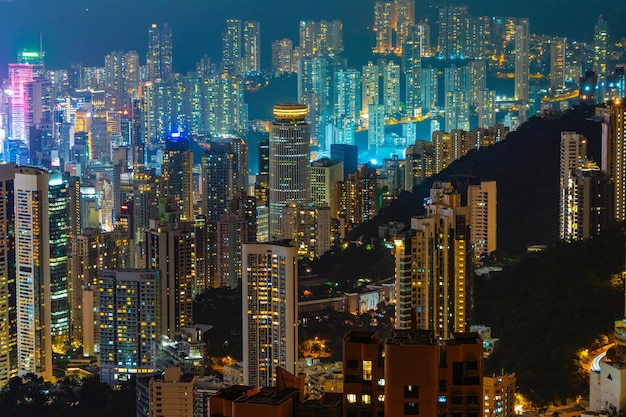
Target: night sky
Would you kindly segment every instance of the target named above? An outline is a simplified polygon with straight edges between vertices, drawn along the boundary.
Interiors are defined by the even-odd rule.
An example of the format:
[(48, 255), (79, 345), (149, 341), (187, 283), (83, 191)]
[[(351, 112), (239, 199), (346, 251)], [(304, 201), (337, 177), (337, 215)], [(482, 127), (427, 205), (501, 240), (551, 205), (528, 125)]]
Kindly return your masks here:
[[(147, 33), (150, 23), (168, 22), (172, 26), (174, 39), (174, 70), (183, 73), (194, 68), (194, 64), (205, 52), (217, 59), (221, 48), (221, 34), (226, 18), (261, 21), (262, 55), (262, 67), (269, 67), (271, 41), (287, 37), (298, 43), (298, 20), (341, 19), (344, 23), (344, 37), (349, 65), (358, 66), (366, 59), (373, 42), (370, 28), (373, 18), (373, 0), (91, 0), (0, 0), (0, 78), (6, 77), (8, 62), (14, 62), (17, 51), (25, 48), (38, 49), (40, 32), (42, 32), (48, 68), (66, 68), (71, 61), (91, 66), (103, 66), (105, 54), (113, 50), (137, 50), (143, 65), (147, 45)], [(594, 23), (601, 12), (608, 19), (613, 39), (626, 36), (626, 3), (622, 0), (610, 0), (599, 2), (576, 0), (527, 0), (515, 1), (471, 0), (466, 2), (472, 15), (529, 16), (532, 32), (563, 36), (583, 41), (591, 40)], [(419, 0), (416, 6), (417, 19), (434, 15), (434, 10)], [(434, 2), (433, 7), (443, 3)]]

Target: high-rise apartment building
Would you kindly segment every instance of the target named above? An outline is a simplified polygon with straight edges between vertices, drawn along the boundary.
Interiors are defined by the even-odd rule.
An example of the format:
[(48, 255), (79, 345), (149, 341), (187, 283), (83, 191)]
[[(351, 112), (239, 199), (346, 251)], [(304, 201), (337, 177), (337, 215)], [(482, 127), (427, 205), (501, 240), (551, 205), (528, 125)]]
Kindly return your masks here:
[(18, 335), (16, 309), (16, 271), (14, 267), (16, 258), (15, 247), (15, 217), (14, 194), (15, 170), (14, 164), (1, 164), (0, 169), (0, 236), (0, 292), (0, 386), (8, 383), (11, 378), (17, 376), (17, 339)]
[(435, 167), (434, 163), (435, 153), (434, 147), (432, 141), (416, 140), (414, 144), (407, 147), (405, 155), (406, 165), (404, 190), (412, 191), (414, 186), (421, 184), (426, 178), (434, 175), (435, 171), (434, 172)]
[(145, 270), (102, 270), (98, 281), (99, 307), (100, 373), (100, 381), (114, 387), (118, 382), (127, 381), (133, 376), (150, 374), (156, 371), (155, 343), (160, 340), (159, 305), (159, 280), (155, 271)]
[(393, 3), (390, 1), (378, 1), (374, 3), (374, 25), (373, 29), (375, 33), (376, 40), (373, 52), (377, 54), (388, 54), (393, 51), (393, 29), (392, 25), (393, 19)]
[(310, 174), (309, 170), (310, 154), (310, 127), (306, 120), (307, 106), (300, 104), (277, 104), (273, 111), (275, 119), (270, 126), (269, 144), (270, 158), (269, 198), (270, 208), (270, 239), (279, 238), (281, 234), (281, 218), (282, 210), (288, 203), (307, 204), (310, 200)]
[(276, 74), (282, 74), (296, 72), (293, 56), (293, 42), (289, 39), (286, 38), (274, 41), (272, 44), (272, 67)]
[(560, 218), (560, 238), (566, 241), (570, 241), (592, 237), (599, 233), (610, 220), (611, 186), (607, 175), (594, 163), (586, 158), (587, 139), (581, 135), (574, 132), (561, 132), (560, 161), (560, 204), (559, 208)]
[(494, 374), (483, 378), (484, 407), (484, 413), (485, 417), (499, 416), (506, 417), (515, 416), (515, 404), (516, 384), (517, 380), (515, 374), (502, 374), (498, 375)]
[(243, 23), (242, 44), (242, 49), (245, 68), (244, 69), (246, 74), (255, 74), (260, 72), (261, 68), (260, 61), (261, 57), (260, 28), (260, 23), (256, 21), (247, 21)]
[(159, 333), (173, 339), (175, 333), (193, 324), (193, 288), (196, 275), (196, 241), (193, 224), (189, 222), (167, 223), (161, 224), (155, 220), (150, 220), (150, 228), (147, 232), (146, 265), (147, 269), (158, 270), (160, 283), (159, 302), (160, 325)]
[(608, 72), (608, 59), (609, 53), (608, 49), (609, 45), (609, 37), (610, 35), (607, 20), (606, 22), (601, 14), (594, 28), (594, 34), (593, 47), (594, 51), (593, 62), (594, 66), (593, 67), (594, 72), (599, 76), (605, 76)]
[(473, 252), (474, 258), (478, 263), (482, 257), (486, 257), (497, 249), (497, 187), (495, 181), (483, 181), (478, 185), (469, 185), (467, 191), (467, 204), (470, 209), (470, 241), (473, 246)]
[(328, 206), (299, 205), (291, 203), (283, 208), (282, 217), (282, 238), (292, 241), (297, 248), (298, 255), (300, 259), (305, 258), (312, 260), (318, 258), (331, 248), (331, 225), (330, 210)]
[(529, 47), (530, 41), (529, 21), (528, 18), (520, 18), (518, 23), (515, 27), (515, 61), (514, 94), (515, 100), (520, 102), (520, 122), (525, 121), (525, 107), (529, 101), (529, 77), (530, 51)]
[(222, 71), (235, 75), (241, 74), (241, 59), (243, 55), (242, 50), (242, 30), (241, 21), (237, 19), (228, 19), (226, 22), (226, 26), (222, 36)]
[(415, 24), (415, 0), (394, 0), (393, 9), (393, 15), (392, 25), (396, 34), (395, 53), (400, 56), (402, 56), (406, 41), (411, 37), (411, 32)]
[(467, 6), (462, 6), (450, 5), (449, 7), (439, 7), (439, 56), (448, 59), (460, 59), (467, 58), (467, 49), (469, 33), (469, 16)]
[(297, 248), (286, 241), (277, 241), (268, 243), (251, 243), (243, 245), (242, 254), (243, 271), (242, 284), (243, 335), (244, 357), (244, 384), (261, 387), (275, 386), (276, 381), (277, 368), (281, 367), (292, 373), (296, 370), (298, 354), (297, 331), (297, 305), (298, 297)]
[(383, 98), (382, 103), (385, 107), (386, 115), (392, 115), (400, 111), (400, 66), (389, 60), (382, 68), (383, 80), (382, 88), (383, 92)]
[(248, 225), (246, 219), (240, 217), (233, 213), (221, 217), (217, 223), (217, 272), (216, 287), (223, 287), (236, 288), (241, 286), (242, 266), (242, 244), (248, 242)]
[(328, 158), (324, 158), (311, 163), (311, 200), (314, 205), (318, 206), (327, 205), (330, 209), (330, 217), (335, 219), (338, 218), (339, 208), (339, 200), (337, 190), (338, 190), (337, 183), (343, 180), (343, 162), (334, 160)]
[(353, 69), (335, 71), (334, 77), (333, 116), (338, 135), (335, 139), (334, 143), (344, 143), (355, 144), (354, 134), (356, 127), (359, 125), (361, 105), (361, 91), (360, 72)]
[(34, 373), (49, 381), (53, 378), (52, 367), (51, 300), (50, 251), (49, 178), (48, 171), (27, 167), (16, 169), (14, 186), (15, 200), (15, 228), (17, 296), (18, 360), (18, 373), (22, 376), (28, 373)]
[(414, 327), (404, 330), (395, 330), (391, 338), (384, 341), (378, 338), (377, 332), (352, 331), (344, 337), (344, 374), (343, 407), (346, 416), (370, 415), (374, 416), (385, 415), (397, 416), (418, 415), (436, 416), (441, 415), (481, 415), (483, 410), (483, 362), (482, 341), (477, 333), (450, 333), (442, 343), (436, 339), (433, 330), (418, 330)]
[(553, 37), (550, 43), (550, 87), (555, 90), (565, 88), (565, 79), (566, 71), (565, 73), (566, 57), (567, 39), (565, 38)]
[(147, 63), (149, 79), (152, 80), (159, 78), (164, 80), (170, 77), (172, 73), (173, 59), (172, 34), (171, 27), (166, 22), (162, 25), (152, 24), (148, 33), (148, 51), (146, 59)]
[(469, 284), (470, 254), (469, 227), (470, 213), (468, 207), (460, 207), (460, 196), (447, 184), (436, 184), (436, 188), (431, 189), (431, 204), (427, 207), (428, 215), (411, 219), (411, 231), (404, 237), (396, 240), (396, 328), (401, 329), (409, 329), (414, 319), (418, 329), (430, 329), (434, 331), (437, 338), (446, 338), (452, 331), (465, 331), (470, 311), (470, 288)]
[(159, 376), (153, 376), (149, 382), (149, 391), (150, 395), (149, 404), (149, 411), (148, 415), (154, 417), (197, 417), (196, 376), (183, 374), (180, 367), (169, 367)]
[(306, 118), (310, 125), (310, 135), (312, 140), (319, 142), (323, 140), (324, 136), (323, 130), (331, 108), (331, 103), (332, 99), (330, 89), (331, 83), (328, 78), (332, 79), (332, 74), (330, 77), (326, 59), (320, 58), (316, 59), (308, 58), (299, 59), (297, 64), (298, 82), (298, 101), (303, 104), (307, 105), (308, 111)]
[(405, 77), (405, 97), (406, 113), (411, 117), (416, 116), (421, 102), (421, 58), (422, 54), (421, 47), (421, 36), (418, 26), (414, 26), (409, 32), (403, 48), (403, 69)]
[(161, 179), (160, 184), (161, 188), (160, 195), (169, 198), (174, 206), (179, 210), (180, 219), (186, 221), (193, 221), (194, 217), (193, 196), (193, 177), (192, 173), (193, 161), (193, 153), (186, 138), (172, 137), (166, 143), (166, 147), (162, 154), (163, 158), (161, 172)]
[(361, 78), (361, 115), (367, 123), (367, 116), (369, 112), (369, 106), (373, 105), (377, 105), (380, 103), (379, 94), (380, 74), (378, 65), (374, 65), (370, 60), (367, 65), (362, 65)]

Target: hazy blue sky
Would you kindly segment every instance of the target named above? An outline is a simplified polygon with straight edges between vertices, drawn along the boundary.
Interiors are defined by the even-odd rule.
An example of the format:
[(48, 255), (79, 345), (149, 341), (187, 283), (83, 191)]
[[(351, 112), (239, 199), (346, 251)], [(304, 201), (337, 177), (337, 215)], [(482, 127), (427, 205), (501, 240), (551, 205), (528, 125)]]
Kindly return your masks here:
[[(69, 62), (78, 62), (87, 65), (103, 65), (103, 56), (111, 50), (137, 50), (143, 63), (147, 44), (147, 30), (150, 23), (169, 22), (173, 29), (174, 39), (174, 71), (184, 72), (191, 69), (193, 65), (205, 52), (217, 57), (220, 50), (220, 37), (225, 19), (234, 17), (260, 21), (264, 67), (269, 66), (269, 44), (276, 39), (289, 36), (297, 43), (297, 22), (302, 19), (341, 19), (344, 23), (344, 36), (349, 50), (347, 56), (349, 62), (359, 56), (359, 52), (371, 48), (371, 32), (367, 30), (373, 19), (373, 0), (81, 0), (0, 0), (0, 76), (6, 76), (7, 63), (14, 60), (17, 51), (24, 48), (38, 47), (39, 32), (43, 32), (48, 68), (66, 67)], [(622, 0), (610, 0), (596, 3), (577, 0), (471, 0), (465, 2), (473, 15), (529, 16), (532, 31), (590, 41), (594, 23), (601, 12), (606, 16), (614, 36), (626, 36), (626, 3)], [(433, 13), (427, 5), (437, 5), (443, 2), (425, 3), (418, 0), (416, 10), (418, 19)]]

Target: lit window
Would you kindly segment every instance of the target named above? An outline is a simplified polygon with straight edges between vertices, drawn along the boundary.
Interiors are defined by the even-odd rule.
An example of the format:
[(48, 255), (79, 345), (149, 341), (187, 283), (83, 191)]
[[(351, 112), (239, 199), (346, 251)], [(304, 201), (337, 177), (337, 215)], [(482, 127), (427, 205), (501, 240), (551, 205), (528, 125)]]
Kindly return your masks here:
[(363, 379), (364, 381), (368, 381), (372, 380), (372, 361), (364, 360), (363, 363)]
[(347, 397), (347, 402), (353, 404), (351, 403), (356, 403), (357, 397), (357, 395), (355, 394), (347, 394), (346, 399)]
[(371, 404), (371, 395), (367, 394), (363, 394), (362, 397), (362, 403), (365, 404)]

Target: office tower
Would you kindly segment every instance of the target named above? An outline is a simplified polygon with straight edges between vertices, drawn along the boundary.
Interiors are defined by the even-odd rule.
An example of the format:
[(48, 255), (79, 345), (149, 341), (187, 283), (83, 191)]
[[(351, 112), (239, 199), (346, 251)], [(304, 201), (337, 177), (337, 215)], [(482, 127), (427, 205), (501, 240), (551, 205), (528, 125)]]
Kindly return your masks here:
[(393, 50), (393, 30), (392, 26), (393, 12), (393, 3), (389, 1), (378, 1), (374, 3), (374, 25), (373, 29), (375, 33), (376, 37), (375, 45), (373, 51), (376, 54), (390, 54)]
[(18, 334), (17, 330), (16, 299), (16, 271), (14, 267), (16, 259), (15, 246), (15, 212), (14, 197), (15, 165), (11, 163), (0, 165), (0, 221), (0, 263), (0, 386), (8, 383), (11, 378), (17, 376), (17, 340)]
[(49, 231), (49, 257), (50, 287), (51, 335), (53, 344), (62, 345), (69, 341), (70, 331), (69, 275), (68, 271), (70, 245), (71, 243), (69, 199), (69, 190), (68, 183), (61, 173), (49, 173), (48, 199)]
[(480, 263), (480, 259), (488, 256), (497, 249), (497, 187), (495, 181), (483, 181), (478, 185), (469, 185), (467, 191), (467, 204), (470, 209), (470, 241), (473, 246), (473, 252), (475, 261)]
[(146, 267), (153, 270), (158, 270), (161, 288), (159, 309), (160, 319), (160, 334), (173, 338), (175, 333), (193, 324), (193, 288), (196, 271), (196, 257), (195, 236), (193, 223), (181, 221), (175, 224), (169, 222), (161, 223), (156, 220), (150, 220), (150, 227), (147, 232)]
[(327, 205), (330, 209), (330, 217), (334, 219), (338, 218), (339, 206), (339, 200), (337, 194), (337, 183), (343, 180), (343, 162), (326, 158), (311, 162), (311, 201), (316, 206), (320, 206)]
[(515, 100), (520, 102), (520, 122), (526, 121), (525, 109), (529, 101), (529, 63), (530, 59), (529, 44), (530, 40), (529, 21), (527, 18), (519, 18), (519, 24), (515, 26), (515, 85), (514, 94)]
[(300, 104), (279, 104), (274, 106), (273, 112), (275, 119), (270, 125), (269, 145), (270, 149), (270, 176), (269, 180), (270, 220), (270, 240), (275, 236), (280, 238), (281, 228), (281, 218), (282, 208), (292, 201), (298, 204), (307, 204), (310, 200), (310, 175), (309, 171), (310, 149), (310, 125), (306, 122), (307, 106)]
[(55, 104), (54, 89), (51, 81), (41, 79), (26, 84), (26, 109), (25, 113), (26, 141), (29, 146), (31, 164), (39, 166), (51, 166), (51, 150), (57, 148), (52, 135), (57, 135), (53, 125), (54, 119)]
[(380, 103), (379, 94), (379, 82), (380, 74), (378, 66), (369, 61), (367, 65), (362, 66), (361, 77), (361, 115), (367, 123), (367, 116), (369, 113), (369, 105), (377, 105)]
[(405, 77), (405, 100), (406, 114), (410, 117), (415, 117), (421, 108), (421, 56), (420, 34), (418, 27), (413, 27), (409, 33), (409, 35), (405, 42), (403, 53), (403, 69)]
[(244, 364), (244, 384), (260, 387), (270, 387), (276, 384), (277, 367), (281, 367), (292, 373), (295, 373), (298, 354), (297, 331), (297, 305), (298, 295), (297, 248), (284, 241), (276, 241), (269, 243), (252, 243), (244, 244), (242, 250), (243, 275), (242, 280), (242, 293)]
[(382, 105), (371, 105), (369, 109), (368, 145), (368, 150), (374, 150), (385, 145), (385, 107)]
[(404, 189), (411, 192), (415, 186), (420, 184), (427, 178), (435, 174), (435, 170), (434, 161), (435, 159), (433, 143), (430, 141), (416, 140), (414, 144), (407, 147), (405, 154), (405, 171), (405, 180)]
[(29, 134), (26, 122), (27, 102), (27, 84), (39, 79), (43, 78), (43, 63), (40, 58), (39, 53), (22, 51), (18, 56), (18, 63), (10, 63), (8, 66), (9, 81), (12, 93), (10, 101), (11, 127), (9, 137), (14, 140), (24, 141), (28, 147), (28, 140)]
[(161, 168), (160, 195), (171, 199), (172, 203), (179, 211), (180, 220), (193, 221), (194, 216), (193, 203), (192, 175), (193, 157), (193, 151), (190, 149), (188, 139), (177, 136), (172, 136), (166, 143), (166, 147), (162, 154), (163, 159)]
[(152, 24), (148, 33), (148, 51), (146, 60), (148, 69), (149, 80), (153, 80), (158, 78), (165, 79), (169, 78), (172, 72), (173, 59), (172, 36), (172, 32), (170, 27), (166, 22), (160, 27), (156, 24)]
[(399, 112), (400, 108), (400, 67), (392, 61), (383, 64), (382, 72), (383, 74), (383, 103), (387, 115), (393, 115)]
[(605, 21), (602, 15), (600, 15), (596, 24), (594, 27), (594, 36), (593, 47), (594, 51), (593, 62), (593, 71), (600, 76), (605, 76), (608, 72), (608, 52), (610, 33), (609, 34), (608, 22)]
[(22, 376), (28, 373), (34, 373), (49, 381), (53, 378), (52, 367), (51, 304), (50, 245), (49, 196), (48, 192), (49, 178), (47, 171), (28, 167), (16, 168), (14, 187), (15, 193), (15, 228), (17, 296), (18, 356), (18, 374)]
[(99, 308), (100, 370), (100, 381), (114, 387), (117, 383), (129, 380), (133, 375), (150, 374), (156, 371), (155, 345), (159, 340), (160, 333), (159, 312), (159, 280), (155, 271), (145, 270), (103, 270), (98, 280)]
[(483, 382), (482, 377), (483, 372), (482, 341), (477, 333), (450, 333), (443, 342), (436, 340), (432, 330), (418, 330), (414, 328), (405, 330), (395, 330), (390, 338), (384, 341), (374, 332), (352, 330), (344, 337), (343, 360), (344, 374), (343, 407), (345, 415), (390, 415), (394, 416), (409, 415), (480, 415), (482, 411)]
[(334, 143), (342, 143), (355, 144), (354, 132), (359, 123), (359, 116), (361, 108), (360, 74), (358, 70), (351, 69), (341, 70), (334, 73), (334, 84), (333, 111), (334, 123), (339, 135), (335, 138)]
[(554, 37), (550, 43), (550, 87), (556, 90), (565, 88), (565, 76), (566, 54), (567, 40), (564, 38)]
[(396, 309), (396, 329), (407, 329), (411, 327), (412, 317), (416, 317), (416, 326), (420, 329), (433, 329), (437, 338), (445, 338), (453, 331), (465, 331), (470, 312), (469, 259), (470, 250), (469, 233), (470, 213), (468, 207), (460, 207), (460, 195), (448, 184), (437, 184), (431, 191), (431, 204), (427, 207), (428, 215), (421, 217), (413, 217), (411, 221), (411, 231), (396, 241), (396, 298), (398, 302)]
[(261, 55), (260, 50), (261, 43), (260, 42), (260, 23), (255, 21), (246, 21), (243, 25), (242, 43), (243, 47), (242, 49), (244, 61), (244, 69), (246, 74), (254, 74), (259, 73), (261, 69), (260, 62)]
[(241, 21), (237, 19), (228, 19), (226, 22), (226, 27), (222, 35), (222, 71), (234, 75), (241, 75), (242, 42), (242, 32)]
[(516, 378), (515, 374), (503, 374), (498, 375), (484, 376), (483, 381), (484, 407), (486, 415), (493, 416), (501, 415), (502, 416), (515, 416)]
[(587, 140), (583, 136), (573, 132), (561, 132), (560, 171), (560, 238), (566, 241), (571, 241), (588, 238), (597, 235), (609, 221), (611, 212), (610, 201), (611, 189), (608, 176), (599, 169), (597, 165), (586, 158), (586, 150)]
[(331, 160), (337, 160), (343, 162), (343, 179), (347, 179), (349, 174), (356, 173), (358, 168), (358, 149), (355, 145), (339, 144), (331, 144)]
[(283, 39), (272, 42), (272, 67), (276, 75), (280, 75), (294, 72), (293, 47), (293, 42), (289, 39), (285, 38)]
[(469, 31), (469, 18), (467, 6), (460, 6), (450, 5), (449, 7), (439, 7), (439, 56), (446, 59), (462, 59), (467, 57), (467, 51)]

